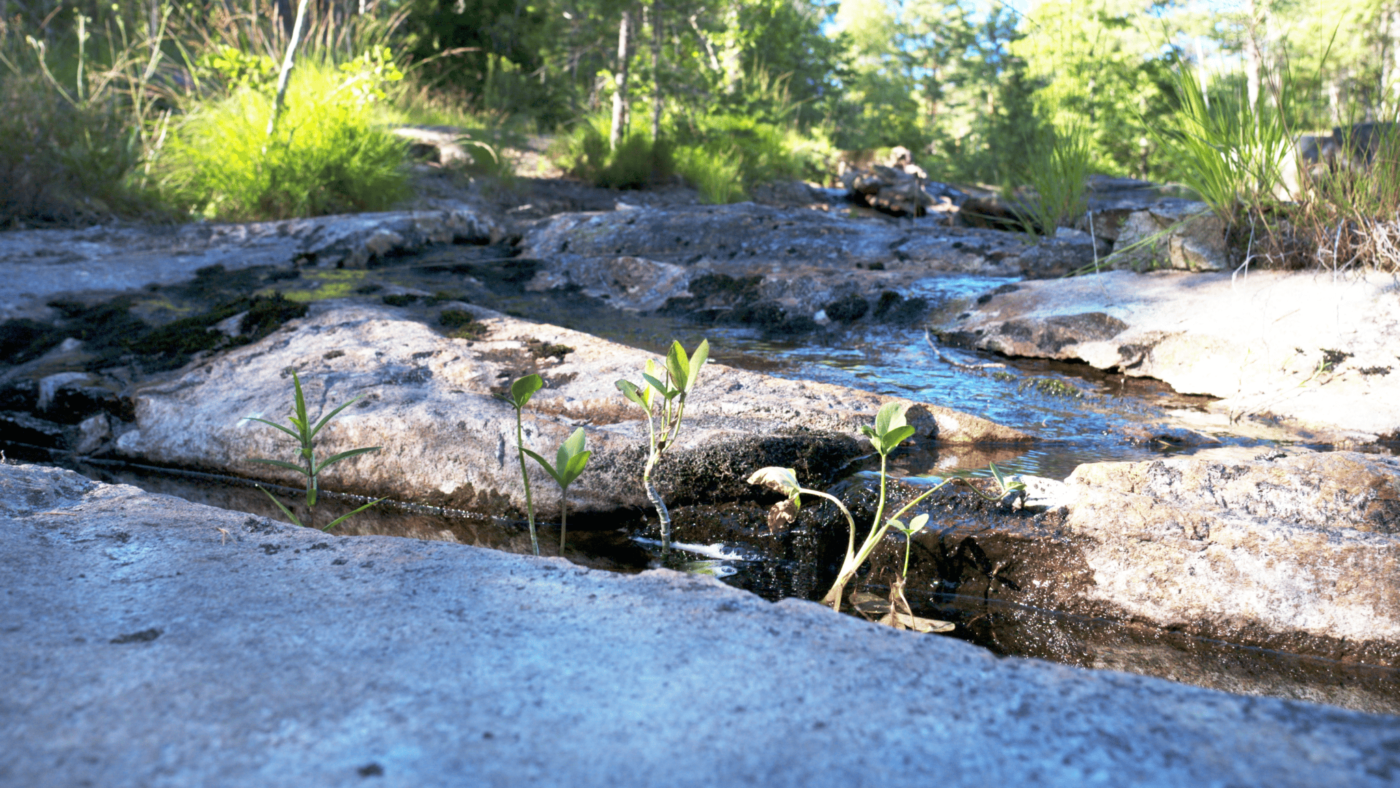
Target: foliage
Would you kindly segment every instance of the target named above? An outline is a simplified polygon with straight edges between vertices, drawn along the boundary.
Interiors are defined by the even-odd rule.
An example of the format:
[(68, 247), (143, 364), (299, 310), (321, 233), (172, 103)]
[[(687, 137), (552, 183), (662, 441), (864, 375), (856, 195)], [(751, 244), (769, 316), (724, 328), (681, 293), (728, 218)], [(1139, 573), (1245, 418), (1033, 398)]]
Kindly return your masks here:
[(586, 450), (586, 441), (584, 429), (580, 426), (560, 446), (557, 451), (555, 464), (552, 465), (540, 455), (527, 449), (525, 453), (543, 467), (561, 488), (561, 507), (560, 554), (564, 553), (567, 530), (567, 490), (571, 483), (581, 475), (592, 453)]
[(243, 86), (226, 98), (195, 109), (174, 134), (157, 169), (161, 190), (172, 205), (203, 217), (238, 221), (318, 215), (342, 212), (383, 210), (406, 195), (406, 178), (403, 169), (405, 143), (374, 125), (369, 102), (377, 89), (362, 70), (346, 75), (323, 64), (305, 63), (294, 73), (286, 107), (273, 138), (266, 131), (273, 104), (266, 91)]
[[(855, 546), (856, 528), (850, 513), (839, 501), (827, 494), (799, 487), (794, 470), (772, 467), (761, 469), (749, 477), (748, 483), (766, 486), (788, 497), (770, 510), (769, 521), (771, 525), (777, 517), (789, 522), (796, 517), (801, 493), (819, 495), (835, 502), (848, 520), (849, 536), (846, 554), (835, 581), (823, 600), (839, 613), (845, 588), (892, 527), (911, 537), (928, 521), (922, 514), (906, 526), (901, 519), (908, 511), (949, 483), (963, 484), (985, 500), (1000, 502), (1007, 492), (1024, 490), (1024, 483), (1007, 481), (993, 465), (993, 473), (1003, 494), (999, 496), (988, 495), (961, 477), (949, 477), (909, 502), (889, 519), (884, 519), (887, 496), (887, 461), (889, 453), (915, 434), (915, 429), (907, 424), (905, 414), (908, 405), (892, 402), (880, 407), (873, 426), (862, 426), (861, 430), (880, 457), (880, 488), (877, 509), (872, 526), (858, 551)], [(897, 611), (891, 620), (900, 621)], [(907, 573), (907, 551), (904, 573)]]
[(1027, 153), (1024, 180), (1034, 191), (1035, 196), (1029, 205), (1030, 216), (1022, 221), (1026, 233), (1053, 237), (1057, 226), (1070, 226), (1087, 212), (1086, 182), (1090, 171), (1090, 153), (1088, 137), (1082, 126), (1076, 124), (1062, 130), (1048, 125), (1040, 128), (1024, 149)]
[[(315, 438), (334, 417), (361, 398), (357, 396), (336, 408), (313, 425), (308, 416), (303, 391), (297, 375), (293, 370), (294, 392), (294, 414), (288, 418), (294, 429), (257, 417), (250, 416), (244, 418), (271, 426), (285, 433), (298, 442), (300, 464), (261, 458), (249, 458), (253, 462), (270, 465), (299, 473), (307, 478), (306, 501), (308, 513), (306, 526), (314, 524), (314, 509), (317, 503), (320, 476), (329, 466), (349, 458), (378, 450), (383, 447), (357, 448), (333, 455), (318, 463), (315, 457)], [(354, 515), (367, 509), (384, 499), (380, 499), (364, 505), (334, 520), (320, 530), (328, 531)], [(264, 488), (259, 487), (288, 518), (292, 523), (300, 527), (304, 524), (285, 506)]]
[(689, 356), (678, 341), (674, 341), (663, 365), (658, 365), (651, 359), (647, 360), (640, 385), (626, 380), (618, 380), (615, 384), (627, 400), (639, 406), (645, 413), (648, 427), (649, 451), (642, 478), (644, 489), (659, 516), (663, 553), (669, 552), (671, 532), (671, 515), (652, 480), (652, 475), (663, 452), (675, 444), (682, 427), (686, 403), (699, 378), (700, 371), (708, 359), (709, 345), (707, 340), (703, 340)]
[(528, 523), (532, 550), (535, 556), (540, 554), (534, 516), (534, 510), (529, 479), (525, 462), (525, 451), (523, 443), (522, 411), (534, 394), (544, 387), (543, 379), (537, 374), (532, 373), (512, 382), (505, 400), (515, 408), (517, 424), (517, 443), (518, 461), (522, 476), (526, 498)]

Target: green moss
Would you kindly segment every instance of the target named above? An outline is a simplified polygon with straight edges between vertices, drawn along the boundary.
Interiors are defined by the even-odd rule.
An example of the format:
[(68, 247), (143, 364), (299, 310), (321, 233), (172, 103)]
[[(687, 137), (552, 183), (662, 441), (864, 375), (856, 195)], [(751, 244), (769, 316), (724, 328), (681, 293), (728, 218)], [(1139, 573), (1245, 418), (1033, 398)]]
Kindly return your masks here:
[(387, 305), (397, 307), (405, 307), (417, 301), (419, 297), (415, 295), (403, 294), (387, 295), (382, 297), (381, 301)]
[(1075, 386), (1056, 379), (1048, 378), (1033, 378), (1022, 383), (1018, 389), (1023, 392), (1029, 389), (1043, 395), (1070, 398), (1079, 398), (1083, 396), (1083, 392)]
[(573, 352), (575, 348), (560, 344), (546, 343), (537, 339), (527, 339), (525, 345), (533, 357), (539, 359), (554, 357), (562, 361), (567, 354)]
[(355, 293), (362, 283), (368, 272), (364, 270), (352, 269), (304, 272), (301, 278), (309, 281), (306, 289), (284, 291), (283, 296), (289, 300), (304, 303), (322, 300), (347, 297)]
[(1017, 376), (1011, 373), (999, 371), (991, 374), (992, 379), (1001, 382), (1013, 382), (1017, 380)]
[(482, 323), (478, 322), (472, 314), (463, 310), (449, 309), (442, 312), (439, 316), (439, 324), (451, 330), (447, 333), (448, 337), (473, 340), (482, 338), (489, 333), (489, 327)]

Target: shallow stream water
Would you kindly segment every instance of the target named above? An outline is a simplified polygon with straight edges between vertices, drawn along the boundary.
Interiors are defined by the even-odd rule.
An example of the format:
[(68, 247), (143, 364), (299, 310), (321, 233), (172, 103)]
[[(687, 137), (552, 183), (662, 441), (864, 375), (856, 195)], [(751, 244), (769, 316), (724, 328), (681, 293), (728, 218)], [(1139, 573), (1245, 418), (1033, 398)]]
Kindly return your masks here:
[[(624, 344), (660, 352), (675, 338), (692, 348), (702, 337), (710, 340), (715, 361), (783, 376), (816, 380), (948, 406), (1035, 434), (1041, 439), (1030, 448), (1001, 447), (982, 453), (907, 452), (893, 459), (892, 473), (912, 483), (934, 483), (950, 474), (986, 475), (988, 460), (1008, 471), (1062, 479), (1084, 462), (1139, 460), (1224, 446), (1263, 452), (1279, 448), (1274, 442), (1227, 431), (1181, 429), (1208, 401), (1176, 394), (1163, 384), (1099, 372), (1082, 365), (1006, 359), (942, 348), (921, 327), (874, 325), (845, 329), (828, 328), (811, 338), (774, 337), (749, 329), (697, 325), (660, 317), (623, 315), (579, 294), (536, 294), (509, 287), (473, 301), (498, 310), (595, 334)], [(999, 654), (1035, 657), (1087, 667), (1142, 673), (1228, 691), (1310, 700), (1374, 712), (1400, 713), (1400, 670), (1354, 665), (1189, 637), (1180, 634), (954, 595), (908, 592), (916, 612), (956, 623), (955, 636), (984, 646)], [(378, 534), (450, 541), (516, 552), (530, 549), (524, 523), (420, 507), (381, 505), (339, 527), (342, 535)], [(124, 483), (210, 505), (283, 519), (261, 492), (238, 479), (101, 461), (73, 464), (47, 455), (27, 458), (65, 464), (102, 481)], [(745, 544), (720, 541), (682, 545), (680, 568), (708, 574), (768, 597), (821, 595), (809, 569), (785, 564)], [(612, 517), (571, 520), (568, 559), (600, 569), (634, 573), (659, 564), (659, 551), (640, 512), (624, 512)], [(449, 261), (427, 257), (399, 261), (370, 273), (374, 282), (428, 292), (451, 290), (461, 274)], [(1013, 280), (944, 275), (920, 281), (908, 296), (924, 297), (938, 314), (956, 313), (966, 300)], [(328, 521), (354, 505), (332, 497), (323, 508)], [(339, 274), (328, 278), (324, 296), (346, 296)], [(856, 480), (874, 475), (868, 462), (848, 469)], [(305, 276), (279, 287), (290, 292), (309, 286)], [(540, 542), (554, 546), (556, 538), (546, 525)], [(285, 503), (295, 502), (295, 490), (279, 490)]]

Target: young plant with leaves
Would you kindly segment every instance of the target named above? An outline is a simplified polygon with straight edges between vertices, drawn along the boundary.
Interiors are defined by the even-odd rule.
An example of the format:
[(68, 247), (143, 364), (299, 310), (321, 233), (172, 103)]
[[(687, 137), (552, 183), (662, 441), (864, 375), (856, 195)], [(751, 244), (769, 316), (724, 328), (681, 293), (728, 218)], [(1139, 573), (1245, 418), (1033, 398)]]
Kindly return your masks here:
[[(293, 370), (295, 414), (288, 418), (294, 430), (259, 417), (250, 416), (244, 418), (271, 426), (289, 435), (299, 443), (299, 456), (303, 465), (263, 458), (250, 458), (251, 461), (291, 470), (303, 475), (307, 478), (306, 501), (308, 512), (308, 527), (314, 522), (314, 508), (317, 503), (320, 476), (326, 468), (345, 459), (378, 450), (382, 447), (357, 448), (336, 454), (318, 463), (315, 457), (315, 437), (337, 414), (362, 398), (357, 396), (336, 408), (314, 425), (308, 417), (303, 390), (297, 375)], [(379, 498), (336, 519), (320, 529), (328, 531), (352, 516), (367, 509), (383, 500)], [(267, 490), (258, 486), (288, 518), (294, 525), (303, 526), (302, 522)]]
[(528, 449), (522, 450), (544, 468), (559, 485), (561, 489), (561, 508), (560, 555), (564, 553), (567, 530), (567, 493), (569, 485), (581, 475), (591, 455), (591, 451), (585, 450), (585, 430), (581, 427), (576, 429), (557, 451), (556, 462), (553, 466), (540, 455)]
[(525, 491), (530, 538), (533, 553), (537, 557), (540, 553), (534, 517), (534, 511), (525, 458), (526, 451), (523, 446), (523, 434), (522, 411), (533, 395), (544, 387), (543, 379), (537, 374), (533, 373), (514, 381), (511, 385), (508, 396), (502, 397), (513, 406), (516, 412), (517, 430), (517, 444), (518, 458)]
[[(887, 459), (889, 453), (914, 434), (915, 429), (907, 424), (905, 414), (908, 405), (888, 403), (879, 410), (874, 426), (863, 426), (862, 430), (881, 458), (879, 500), (872, 528), (858, 551), (855, 547), (855, 524), (849, 512), (837, 501), (850, 526), (847, 552), (835, 582), (822, 601), (839, 613), (846, 586), (882, 540), (890, 528), (895, 527), (910, 536), (928, 521), (915, 518), (918, 528), (906, 529), (900, 519), (912, 508), (946, 485), (960, 482), (988, 501), (1001, 501), (1001, 496), (989, 496), (961, 477), (951, 477), (925, 492), (907, 504), (888, 520), (884, 519), (887, 493)], [(831, 496), (798, 486), (794, 470), (770, 467), (759, 470), (748, 479), (751, 484), (761, 484), (788, 495), (789, 499), (776, 505), (770, 513), (770, 523), (774, 516), (789, 516), (789, 520), (796, 517), (797, 495), (802, 492), (819, 495), (835, 501)], [(783, 515), (774, 515), (779, 509)], [(1020, 485), (1019, 481), (1008, 485)]]
[(682, 425), (687, 398), (693, 390), (709, 354), (708, 340), (703, 340), (689, 356), (679, 342), (674, 340), (665, 362), (664, 370), (649, 358), (646, 364), (641, 385), (625, 380), (617, 380), (616, 386), (628, 400), (638, 405), (646, 413), (649, 441), (649, 453), (642, 478), (647, 497), (656, 509), (660, 520), (663, 555), (669, 551), (671, 532), (671, 520), (669, 512), (653, 482), (652, 475), (663, 452), (675, 443)]

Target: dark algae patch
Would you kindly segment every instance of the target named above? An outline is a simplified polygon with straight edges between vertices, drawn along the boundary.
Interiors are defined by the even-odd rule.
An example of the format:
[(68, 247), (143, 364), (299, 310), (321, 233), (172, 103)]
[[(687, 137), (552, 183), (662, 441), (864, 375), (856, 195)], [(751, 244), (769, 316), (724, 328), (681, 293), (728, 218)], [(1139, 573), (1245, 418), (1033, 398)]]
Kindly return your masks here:
[[(180, 319), (149, 331), (125, 343), (126, 349), (144, 358), (143, 367), (153, 371), (174, 369), (184, 365), (195, 353), (249, 344), (267, 336), (289, 320), (304, 316), (308, 308), (305, 304), (288, 301), (278, 292), (270, 296), (241, 297), (221, 305), (202, 315)], [(242, 313), (238, 334), (229, 336), (216, 329), (215, 325)]]
[(464, 310), (448, 309), (439, 314), (438, 323), (445, 328), (449, 337), (473, 340), (483, 338), (489, 331), (488, 326), (476, 320), (473, 314)]

